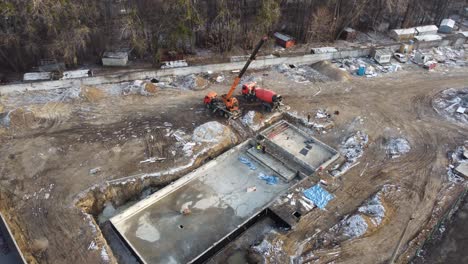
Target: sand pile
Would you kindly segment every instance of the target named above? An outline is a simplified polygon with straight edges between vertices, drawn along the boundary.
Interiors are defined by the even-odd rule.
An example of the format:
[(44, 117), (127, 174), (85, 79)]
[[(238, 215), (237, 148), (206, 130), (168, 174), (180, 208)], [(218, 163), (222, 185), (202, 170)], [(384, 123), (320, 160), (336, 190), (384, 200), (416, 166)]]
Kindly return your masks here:
[(105, 97), (106, 96), (104, 92), (104, 91), (95, 87), (88, 86), (85, 86), (81, 87), (80, 97), (84, 99), (89, 102), (95, 102)]
[(351, 79), (351, 75), (346, 71), (341, 70), (335, 65), (328, 61), (322, 61), (312, 65), (312, 68), (316, 70), (322, 74), (326, 76), (332, 80), (342, 82), (346, 82), (350, 80)]
[(64, 103), (49, 103), (51, 104), (39, 105), (31, 105), (26, 107), (18, 108), (8, 113), (8, 126), (14, 129), (33, 128), (44, 128), (49, 127), (56, 123), (67, 119), (71, 116), (72, 112), (71, 105)]

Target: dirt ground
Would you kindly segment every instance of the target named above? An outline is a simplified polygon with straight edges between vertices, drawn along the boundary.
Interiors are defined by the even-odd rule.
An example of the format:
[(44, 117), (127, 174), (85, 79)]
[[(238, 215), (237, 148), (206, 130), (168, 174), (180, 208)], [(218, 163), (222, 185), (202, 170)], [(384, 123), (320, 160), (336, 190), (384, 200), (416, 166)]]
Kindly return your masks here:
[[(114, 263), (115, 259), (92, 219), (82, 212), (82, 208), (95, 214), (101, 210), (105, 199), (111, 200), (121, 194), (120, 203), (145, 187), (134, 187), (130, 193), (108, 189), (107, 181), (125, 177), (168, 170), (185, 166), (186, 171), (200, 165), (205, 158), (227, 149), (230, 145), (218, 145), (215, 152), (200, 156), (196, 163), (178, 144), (176, 138), (167, 134), (179, 129), (190, 135), (196, 127), (213, 119), (229, 126), (228, 121), (209, 115), (201, 102), (208, 89), (221, 93), (227, 89), (231, 76), (226, 73), (226, 82), (211, 83), (207, 89), (200, 91), (169, 89), (160, 90), (152, 95), (101, 96), (95, 100), (84, 97), (52, 103), (30, 103), (25, 95), (0, 99), (0, 103), (7, 110), (22, 108), (12, 113), (10, 128), (0, 130), (0, 191), (8, 202), (1, 203), (1, 211), (12, 216), (16, 236), (30, 262), (47, 263)], [(447, 152), (462, 144), (468, 137), (468, 126), (444, 119), (432, 109), (432, 98), (441, 91), (450, 88), (463, 88), (468, 86), (468, 68), (453, 68), (448, 71), (441, 69), (431, 72), (421, 69), (400, 72), (371, 79), (353, 77), (349, 82), (296, 83), (273, 70), (260, 71), (248, 74), (260, 78), (259, 84), (281, 93), (292, 111), (304, 117), (321, 109), (340, 113), (332, 117), (336, 126), (325, 134), (314, 135), (331, 146), (338, 147), (344, 138), (357, 131), (363, 131), (369, 135), (369, 143), (359, 164), (337, 179), (323, 175), (336, 189), (335, 198), (324, 211), (315, 210), (303, 217), (295, 229), (282, 235), (283, 245), (282, 250), (291, 256), (309, 256), (315, 249), (309, 241), (312, 236), (331, 227), (346, 215), (353, 213), (360, 204), (386, 185), (399, 186), (400, 192), (387, 202), (392, 209), (384, 223), (377, 229), (360, 238), (345, 241), (332, 248), (324, 248), (315, 260), (319, 262), (335, 261), (341, 263), (382, 263), (390, 260), (402, 236), (402, 242), (397, 255), (402, 253), (440, 207), (438, 201), (446, 201), (461, 188), (447, 181)], [(396, 135), (404, 136), (410, 142), (410, 152), (396, 159), (389, 158), (382, 144), (387, 139)], [(154, 176), (148, 185), (162, 186), (182, 175), (182, 171), (171, 171), (163, 177)], [(88, 190), (97, 186), (93, 192), (103, 191), (99, 203)], [(152, 163), (139, 163), (153, 156), (165, 159)], [(92, 202), (80, 201), (81, 208), (75, 204), (83, 197), (88, 197)], [(203, 151), (201, 146), (194, 149), (193, 156)], [(250, 104), (247, 108), (261, 111)], [(284, 263), (280, 256), (275, 263)], [(403, 255), (397, 261), (406, 262)], [(89, 171), (98, 168), (96, 173)]]

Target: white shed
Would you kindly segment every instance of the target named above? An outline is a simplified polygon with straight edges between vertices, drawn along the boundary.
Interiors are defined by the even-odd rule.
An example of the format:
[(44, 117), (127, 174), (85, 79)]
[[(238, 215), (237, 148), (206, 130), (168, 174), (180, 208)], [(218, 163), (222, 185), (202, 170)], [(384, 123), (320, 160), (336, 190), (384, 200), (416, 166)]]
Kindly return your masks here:
[(439, 32), (444, 33), (452, 33), (453, 30), (455, 26), (455, 21), (451, 19), (443, 19), (441, 23), (439, 28)]
[(103, 55), (102, 60), (102, 64), (105, 66), (126, 66), (128, 62), (128, 52), (105, 52)]
[(426, 26), (422, 26), (416, 27), (417, 35), (432, 35), (437, 34), (438, 30), (438, 27), (435, 25), (424, 25)]
[(429, 53), (424, 53), (419, 50), (415, 52), (414, 61), (415, 62), (418, 64), (423, 64), (432, 59), (432, 55)]
[(390, 36), (397, 41), (407, 41), (413, 39), (416, 34), (416, 29), (414, 28), (409, 28), (405, 29), (395, 29), (390, 32)]
[(376, 62), (382, 65), (382, 64), (386, 64), (390, 63), (392, 54), (391, 53), (390, 51), (383, 49), (379, 49), (381, 50), (375, 50), (373, 58), (374, 58)]

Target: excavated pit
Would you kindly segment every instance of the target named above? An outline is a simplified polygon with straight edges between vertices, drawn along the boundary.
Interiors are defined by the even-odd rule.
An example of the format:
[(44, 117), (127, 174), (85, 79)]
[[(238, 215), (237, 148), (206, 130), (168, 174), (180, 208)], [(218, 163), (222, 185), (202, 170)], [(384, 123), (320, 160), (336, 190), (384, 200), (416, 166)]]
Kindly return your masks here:
[[(259, 134), (255, 139), (250, 139), (235, 147), (171, 184), (133, 205), (104, 224), (104, 229), (110, 232), (110, 236), (121, 241), (112, 243), (128, 252), (126, 259), (130, 259), (129, 255), (133, 255), (133, 260), (145, 263), (199, 263), (205, 261), (259, 220), (270, 217), (281, 223), (281, 218), (268, 209), (269, 205), (293, 186), (314, 173), (317, 168), (326, 166), (339, 156), (336, 151), (284, 121), (280, 121)], [(304, 157), (295, 158), (296, 154)], [(256, 148), (260, 145), (267, 148)], [(307, 153), (303, 150), (310, 148)]]

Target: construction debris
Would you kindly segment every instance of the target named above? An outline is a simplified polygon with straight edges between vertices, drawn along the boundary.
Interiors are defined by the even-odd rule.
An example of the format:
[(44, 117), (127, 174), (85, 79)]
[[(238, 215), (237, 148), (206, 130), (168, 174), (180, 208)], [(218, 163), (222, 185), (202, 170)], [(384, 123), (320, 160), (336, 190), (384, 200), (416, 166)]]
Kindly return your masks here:
[(177, 60), (175, 61), (164, 61), (161, 66), (161, 69), (180, 68), (181, 67), (188, 67), (188, 63), (184, 60)]
[(452, 121), (468, 124), (468, 115), (465, 108), (468, 108), (468, 88), (458, 90), (451, 88), (440, 92), (433, 101), (433, 106), (436, 111), (441, 115)]
[(364, 149), (367, 145), (368, 141), (368, 135), (361, 131), (358, 131), (353, 135), (349, 137), (343, 142), (341, 148), (340, 146), (340, 151), (345, 158), (345, 162), (336, 169), (331, 171), (331, 175), (335, 177), (341, 175), (357, 164), (358, 159), (363, 155)]
[(156, 85), (148, 81), (140, 80), (135, 80), (122, 89), (122, 94), (125, 95), (149, 95), (154, 94), (157, 90), (157, 89)]
[(174, 81), (171, 85), (174, 86), (184, 89), (188, 89), (192, 90), (203, 89), (208, 85), (208, 82), (202, 77), (198, 76), (194, 74), (191, 74), (186, 76), (176, 77)]
[(89, 173), (93, 175), (98, 173), (101, 172), (102, 168), (101, 167), (97, 167), (97, 168), (90, 169)]
[(291, 80), (298, 83), (321, 82), (325, 82), (332, 80), (327, 76), (312, 68), (312, 66), (306, 65), (297, 66), (292, 64), (290, 65), (285, 64), (281, 64), (275, 67), (278, 72), (282, 73)]
[(320, 236), (322, 239), (326, 239), (333, 243), (339, 243), (351, 239), (359, 238), (380, 227), (381, 227), (384, 222), (387, 210), (383, 201), (385, 196), (396, 190), (393, 186), (385, 185), (381, 190), (361, 204), (353, 214), (344, 216), (342, 220)]
[(151, 157), (147, 159), (139, 162), (141, 163), (139, 164), (150, 163), (154, 163), (158, 161), (162, 161), (166, 159), (164, 158)]
[(455, 183), (461, 183), (465, 182), (465, 178), (468, 178), (468, 159), (465, 155), (468, 150), (468, 142), (465, 142), (465, 146), (460, 146), (456, 148), (453, 152), (449, 152), (448, 155), (449, 161), (450, 163), (447, 169), (448, 181)]
[(251, 186), (253, 187), (248, 187), (246, 191), (249, 192), (255, 192), (257, 190), (256, 186)]
[(390, 138), (387, 143), (385, 147), (387, 154), (388, 155), (392, 158), (397, 158), (404, 154), (408, 153), (409, 152), (411, 148), (408, 141), (404, 138)]

